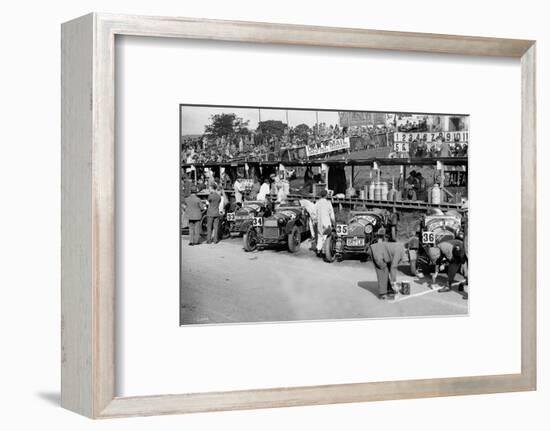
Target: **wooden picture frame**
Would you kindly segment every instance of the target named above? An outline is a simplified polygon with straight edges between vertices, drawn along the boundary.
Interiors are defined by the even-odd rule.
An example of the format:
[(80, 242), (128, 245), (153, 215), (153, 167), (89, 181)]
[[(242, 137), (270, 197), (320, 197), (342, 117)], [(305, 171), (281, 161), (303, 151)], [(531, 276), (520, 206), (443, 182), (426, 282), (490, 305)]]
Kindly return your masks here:
[[(92, 418), (101, 418), (322, 404), (535, 390), (536, 386), (536, 136), (535, 41), (318, 27), (263, 23), (113, 15), (92, 13), (62, 25), (62, 318), (62, 407)], [(521, 58), (521, 155), (522, 196), (521, 265), (521, 373), (517, 374), (345, 384), (190, 394), (126, 397), (117, 397), (115, 390), (115, 65), (115, 35), (129, 35), (330, 47), (383, 49), (401, 51)]]

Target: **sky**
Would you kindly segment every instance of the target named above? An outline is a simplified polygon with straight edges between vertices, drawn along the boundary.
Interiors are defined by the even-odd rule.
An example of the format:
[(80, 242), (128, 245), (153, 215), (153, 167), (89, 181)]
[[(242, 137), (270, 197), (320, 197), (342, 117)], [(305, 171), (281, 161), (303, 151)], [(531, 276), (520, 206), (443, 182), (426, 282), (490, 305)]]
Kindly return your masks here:
[[(288, 110), (282, 109), (244, 108), (201, 106), (181, 106), (182, 124), (182, 135), (197, 134), (202, 134), (206, 125), (210, 124), (210, 116), (223, 113), (233, 113), (242, 118), (249, 121), (248, 125), (249, 129), (256, 129), (258, 124), (259, 116), (261, 116), (261, 121), (272, 120), (279, 120), (285, 123), (287, 122), (286, 117), (288, 112), (288, 124), (292, 127), (304, 123), (312, 127), (316, 122), (316, 111), (310, 111), (290, 109)], [(319, 123), (338, 124), (339, 120), (338, 111), (317, 111)]]

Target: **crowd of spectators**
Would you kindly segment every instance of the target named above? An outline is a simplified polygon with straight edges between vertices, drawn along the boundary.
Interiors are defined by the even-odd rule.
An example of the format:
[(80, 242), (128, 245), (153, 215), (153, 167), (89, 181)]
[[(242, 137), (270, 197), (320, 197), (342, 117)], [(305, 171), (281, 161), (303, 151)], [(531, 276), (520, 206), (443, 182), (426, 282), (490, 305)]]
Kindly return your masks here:
[[(328, 147), (329, 143), (333, 142), (338, 139), (351, 138), (351, 151), (375, 147), (392, 146), (394, 127), (384, 125), (370, 126), (343, 126), (328, 124), (322, 122), (310, 127), (303, 125), (295, 127), (286, 127), (282, 133), (263, 133), (259, 131), (249, 131), (245, 133), (219, 137), (213, 137), (206, 135), (184, 138), (181, 143), (182, 147), (182, 162), (199, 164), (215, 162), (238, 162), (299, 160), (307, 157), (306, 149), (311, 153)], [(467, 144), (459, 142), (447, 142), (442, 138), (430, 143), (419, 138), (410, 143), (408, 156), (412, 158), (435, 157), (458, 157), (467, 155)], [(408, 121), (398, 126), (397, 130), (401, 132), (423, 132), (427, 131), (426, 120)]]
[(427, 120), (425, 118), (417, 121), (415, 120), (411, 121), (407, 119), (405, 123), (399, 124), (397, 127), (397, 131), (406, 133), (413, 132), (427, 132), (428, 130)]
[(466, 143), (446, 141), (444, 138), (440, 137), (430, 143), (425, 140), (413, 140), (409, 146), (409, 156), (410, 158), (459, 157), (463, 157), (467, 156), (468, 148), (468, 144)]
[[(246, 134), (235, 134), (231, 136), (211, 137), (205, 135), (194, 137), (187, 137), (182, 140), (182, 162), (187, 163), (232, 162), (280, 160), (293, 158), (289, 153), (306, 147), (317, 148), (335, 139), (344, 138), (350, 135), (347, 127), (341, 127), (337, 125), (328, 125), (324, 123), (318, 123), (311, 128), (302, 126), (286, 128), (280, 136), (274, 133), (264, 133), (252, 131)], [(374, 133), (374, 131), (366, 128), (363, 130), (355, 128), (352, 136), (360, 136), (364, 134)], [(378, 133), (385, 133), (380, 130), (376, 129)]]

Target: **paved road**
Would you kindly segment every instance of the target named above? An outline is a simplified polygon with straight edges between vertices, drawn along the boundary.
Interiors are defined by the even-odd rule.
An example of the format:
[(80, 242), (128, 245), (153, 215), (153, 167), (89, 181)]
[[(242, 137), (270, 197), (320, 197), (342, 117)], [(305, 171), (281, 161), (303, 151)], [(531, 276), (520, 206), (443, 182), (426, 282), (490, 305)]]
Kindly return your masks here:
[[(377, 284), (373, 264), (352, 260), (329, 264), (318, 258), (309, 249), (309, 240), (304, 241), (296, 254), (291, 254), (285, 250), (267, 250), (249, 253), (244, 252), (241, 238), (235, 237), (216, 244), (189, 247), (186, 235), (182, 239), (183, 282), (181, 288), (181, 324), (230, 323), (332, 319), (342, 319), (450, 315), (464, 315), (468, 313), (468, 300), (463, 299), (463, 294), (455, 291), (442, 293), (430, 288), (427, 279), (418, 279), (408, 275), (408, 265), (405, 261), (398, 274), (399, 280), (411, 280), (411, 296), (398, 296), (392, 301), (382, 301), (377, 298)], [(438, 280), (442, 287), (447, 278), (444, 274)]]

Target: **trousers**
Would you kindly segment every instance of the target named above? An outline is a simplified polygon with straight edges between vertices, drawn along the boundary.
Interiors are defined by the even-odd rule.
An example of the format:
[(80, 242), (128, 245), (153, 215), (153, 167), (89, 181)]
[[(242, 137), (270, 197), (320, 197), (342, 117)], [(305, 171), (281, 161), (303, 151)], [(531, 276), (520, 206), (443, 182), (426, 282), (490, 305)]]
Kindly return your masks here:
[(201, 224), (201, 220), (189, 220), (189, 234), (190, 238), (189, 240), (190, 244), (199, 244), (200, 240)]
[(207, 219), (207, 243), (210, 243), (213, 239), (216, 244), (218, 241), (219, 218), (219, 216), (208, 216)]
[(387, 294), (388, 289), (391, 285), (390, 280), (390, 264), (385, 264), (381, 267), (374, 263), (378, 284), (378, 290), (380, 295)]

